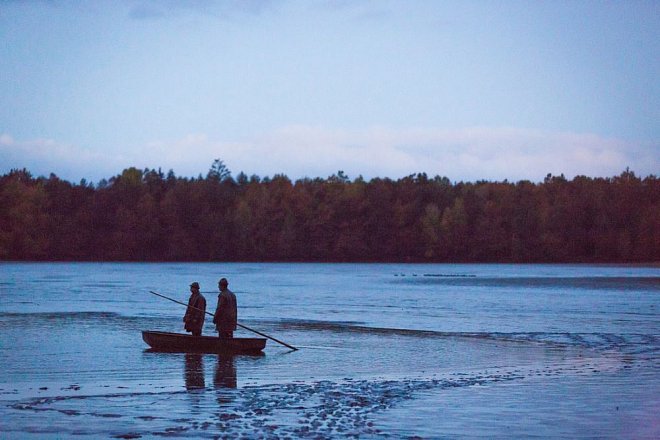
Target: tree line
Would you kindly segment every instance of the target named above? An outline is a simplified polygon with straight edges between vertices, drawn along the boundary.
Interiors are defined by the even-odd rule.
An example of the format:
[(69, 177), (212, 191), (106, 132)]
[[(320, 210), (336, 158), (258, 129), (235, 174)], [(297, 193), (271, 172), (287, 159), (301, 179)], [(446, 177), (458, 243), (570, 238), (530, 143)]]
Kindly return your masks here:
[(351, 179), (341, 171), (327, 178), (307, 178), (291, 181), (285, 174), (262, 178), (241, 173), (234, 178), (223, 162), (216, 159), (206, 176), (187, 178), (158, 170), (129, 168), (109, 179), (93, 184), (82, 181), (76, 185), (54, 175), (33, 177), (27, 169), (13, 170), (0, 177), (0, 260), (152, 261), (297, 261), (434, 262), (658, 262), (660, 255), (660, 185), (654, 174), (642, 179), (627, 169), (618, 176), (604, 178), (576, 177), (571, 180), (548, 174), (542, 182), (451, 182), (448, 178), (421, 173), (399, 178)]

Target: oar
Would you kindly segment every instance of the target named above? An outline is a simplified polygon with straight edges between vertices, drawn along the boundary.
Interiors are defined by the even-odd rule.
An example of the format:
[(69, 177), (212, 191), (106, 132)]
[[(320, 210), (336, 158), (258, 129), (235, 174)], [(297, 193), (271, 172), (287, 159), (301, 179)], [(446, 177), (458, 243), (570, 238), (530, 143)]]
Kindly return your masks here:
[[(238, 326), (245, 329), (267, 338), (272, 340), (289, 348), (293, 350), (298, 350), (297, 348), (275, 338), (248, 327), (239, 323), (237, 323)], [(181, 302), (158, 293), (150, 290), (150, 293), (163, 298), (169, 300), (187, 307), (188, 304)], [(215, 316), (211, 313), (192, 306), (189, 306), (195, 310), (202, 311), (211, 316)]]

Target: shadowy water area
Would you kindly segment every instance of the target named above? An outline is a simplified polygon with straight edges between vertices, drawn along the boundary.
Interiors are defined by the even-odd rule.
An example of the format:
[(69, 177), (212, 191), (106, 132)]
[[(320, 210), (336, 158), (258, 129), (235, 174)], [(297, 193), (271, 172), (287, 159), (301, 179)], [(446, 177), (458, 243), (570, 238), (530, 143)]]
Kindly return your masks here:
[[(529, 437), (576, 438), (658, 438), (660, 434), (660, 268), (653, 266), (575, 265), (284, 264), (216, 263), (0, 263), (0, 433), (3, 438), (377, 438), (496, 438)], [(211, 312), (217, 303), (217, 279), (227, 277), (239, 303), (239, 322), (300, 348), (295, 352), (271, 340), (260, 355), (231, 355), (152, 352), (142, 339), (141, 330), (182, 332), (184, 307), (149, 294), (150, 289), (186, 302), (190, 282), (198, 280)], [(203, 334), (214, 334), (209, 316)], [(235, 336), (254, 337), (253, 333), (240, 329)]]

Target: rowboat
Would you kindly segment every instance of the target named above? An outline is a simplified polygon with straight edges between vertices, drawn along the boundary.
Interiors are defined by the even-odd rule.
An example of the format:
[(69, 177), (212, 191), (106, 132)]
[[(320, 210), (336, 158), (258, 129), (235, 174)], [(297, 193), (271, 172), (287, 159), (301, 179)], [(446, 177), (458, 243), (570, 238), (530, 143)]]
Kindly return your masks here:
[(184, 334), (154, 331), (142, 331), (142, 339), (155, 351), (194, 353), (245, 354), (258, 354), (263, 350), (266, 344), (266, 338), (223, 338), (216, 336), (195, 336)]

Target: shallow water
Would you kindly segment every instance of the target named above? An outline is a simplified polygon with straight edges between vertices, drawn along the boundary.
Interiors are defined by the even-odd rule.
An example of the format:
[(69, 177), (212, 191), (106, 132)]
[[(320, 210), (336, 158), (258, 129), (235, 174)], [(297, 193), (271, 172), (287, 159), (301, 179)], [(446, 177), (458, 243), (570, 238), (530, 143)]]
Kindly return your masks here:
[[(252, 437), (471, 438), (549, 437), (558, 438), (660, 438), (660, 314), (660, 271), (659, 267), (559, 265), (253, 264), (0, 263), (0, 422), (2, 438), (146, 438), (179, 437), (221, 438)], [(182, 331), (183, 307), (149, 294), (150, 289), (186, 302), (190, 282), (199, 281), (212, 311), (216, 303), (215, 287), (220, 276), (226, 276), (239, 301), (239, 322), (301, 348), (293, 352), (270, 340), (263, 356), (231, 356), (150, 353), (141, 338), (140, 330)], [(212, 334), (212, 323), (206, 322), (205, 334)], [(253, 335), (241, 329), (236, 336)]]

